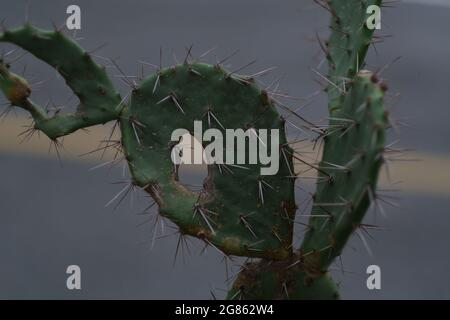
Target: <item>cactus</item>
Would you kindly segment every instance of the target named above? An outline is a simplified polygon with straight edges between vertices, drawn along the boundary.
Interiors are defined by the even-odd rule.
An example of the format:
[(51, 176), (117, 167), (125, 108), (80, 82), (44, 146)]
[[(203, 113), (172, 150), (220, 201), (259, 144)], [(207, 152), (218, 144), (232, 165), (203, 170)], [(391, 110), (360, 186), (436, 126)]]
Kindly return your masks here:
[[(91, 55), (60, 31), (45, 31), (29, 25), (0, 32), (0, 41), (15, 44), (52, 66), (60, 73), (80, 101), (75, 114), (51, 114), (30, 100), (31, 88), (25, 79), (11, 72), (8, 64), (0, 59), (0, 88), (11, 104), (29, 111), (34, 121), (33, 129), (41, 131), (54, 141), (79, 129), (116, 120), (121, 127), (121, 148), (129, 165), (133, 184), (149, 193), (158, 205), (160, 215), (168, 218), (178, 226), (181, 234), (196, 237), (227, 254), (261, 259), (260, 261), (247, 263), (237, 277), (228, 295), (228, 299), (333, 299), (339, 296), (337, 288), (327, 273), (328, 267), (341, 252), (353, 231), (359, 227), (373, 195), (382, 158), (386, 117), (382, 101), (385, 88), (372, 73), (361, 69), (373, 32), (365, 27), (367, 5), (381, 4), (381, 0), (356, 1), (330, 0), (317, 2), (326, 8), (332, 15), (330, 40), (323, 46), (329, 65), (327, 93), (329, 97), (329, 127), (319, 130), (319, 138), (324, 141), (323, 156), (318, 168), (318, 181), (308, 229), (299, 251), (293, 248), (293, 227), (297, 208), (294, 197), (296, 175), (293, 159), (299, 159), (286, 138), (285, 123), (269, 93), (258, 87), (254, 79), (223, 68), (221, 64), (212, 65), (186, 59), (184, 63), (168, 68), (160, 68), (133, 88), (128, 101), (117, 93), (103, 68), (92, 59)], [(268, 153), (280, 152), (279, 171), (274, 175), (261, 175), (262, 164), (236, 165), (221, 163), (208, 165), (208, 174), (201, 192), (192, 192), (178, 181), (178, 167), (170, 160), (176, 143), (170, 140), (173, 129), (184, 128), (195, 136), (194, 120), (209, 129), (224, 132), (225, 128), (246, 130), (259, 139), (258, 129), (279, 129), (280, 148), (270, 143), (266, 146)], [(222, 151), (237, 153), (236, 146)], [(206, 150), (210, 142), (203, 142)]]
[[(194, 135), (194, 120), (202, 120), (202, 128), (210, 127), (216, 130), (246, 128), (255, 129), (255, 140), (258, 128), (272, 128), (281, 130), (280, 143), (285, 144), (284, 123), (264, 91), (259, 89), (248, 79), (233, 75), (220, 67), (197, 63), (186, 63), (168, 69), (164, 69), (146, 79), (133, 91), (129, 106), (124, 108), (121, 117), (122, 143), (135, 183), (149, 192), (158, 204), (161, 215), (169, 218), (179, 226), (182, 233), (195, 236), (220, 249), (226, 254), (279, 259), (287, 258), (291, 253), (288, 248), (292, 240), (292, 225), (295, 209), (293, 180), (283, 178), (290, 174), (286, 163), (282, 163), (276, 176), (260, 176), (261, 165), (232, 166), (225, 164), (208, 165), (208, 175), (204, 183), (204, 189), (199, 194), (191, 192), (179, 183), (171, 159), (171, 134), (175, 128), (185, 128)], [(292, 168), (292, 161), (290, 157), (289, 164)], [(275, 153), (279, 150), (268, 150)]]
[[(382, 162), (382, 153), (384, 149), (384, 129), (386, 125), (386, 117), (382, 104), (384, 86), (373, 82), (377, 80), (370, 72), (360, 71), (353, 79), (346, 92), (340, 99), (340, 105), (330, 120), (329, 130), (325, 134), (323, 157), (319, 169), (319, 177), (308, 228), (299, 251), (283, 264), (278, 263), (273, 267), (267, 267), (268, 261), (250, 264), (244, 267), (234, 284), (228, 298), (264, 299), (267, 292), (271, 293), (267, 298), (290, 298), (325, 299), (338, 297), (337, 291), (327, 274), (328, 267), (341, 252), (349, 237), (355, 229), (359, 228), (374, 192), (379, 169)], [(254, 279), (248, 273), (255, 274)]]

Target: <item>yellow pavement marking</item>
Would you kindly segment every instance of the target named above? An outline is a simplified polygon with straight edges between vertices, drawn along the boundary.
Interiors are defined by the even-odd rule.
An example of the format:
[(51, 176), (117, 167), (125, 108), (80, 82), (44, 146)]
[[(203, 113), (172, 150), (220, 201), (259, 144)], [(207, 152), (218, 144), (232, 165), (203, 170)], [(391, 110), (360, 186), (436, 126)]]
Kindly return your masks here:
[[(383, 170), (379, 182), (380, 188), (393, 188), (401, 191), (442, 196), (450, 196), (450, 155), (410, 152), (404, 157), (415, 161), (394, 161), (388, 165), (389, 176), (388, 180), (387, 170)], [(48, 152), (50, 143), (48, 138), (41, 134), (40, 138), (36, 135), (28, 141), (20, 143), (23, 138), (17, 135), (26, 129), (24, 125), (30, 124), (30, 120), (20, 117), (10, 116), (0, 123), (0, 153), (11, 153), (55, 158), (55, 151)], [(111, 125), (90, 127), (87, 131), (81, 130), (74, 134), (64, 137), (64, 150), (60, 150), (61, 158), (66, 159), (92, 162), (93, 165), (111, 160), (113, 154), (109, 151), (101, 161), (100, 158), (101, 152), (94, 153), (81, 157), (80, 155), (98, 148), (100, 141), (108, 138)], [(317, 157), (307, 145), (300, 148), (295, 149), (304, 152), (306, 156), (312, 158)], [(312, 176), (312, 170), (304, 174)], [(296, 164), (296, 169), (301, 168), (301, 164)], [(188, 166), (191, 168), (196, 166)]]

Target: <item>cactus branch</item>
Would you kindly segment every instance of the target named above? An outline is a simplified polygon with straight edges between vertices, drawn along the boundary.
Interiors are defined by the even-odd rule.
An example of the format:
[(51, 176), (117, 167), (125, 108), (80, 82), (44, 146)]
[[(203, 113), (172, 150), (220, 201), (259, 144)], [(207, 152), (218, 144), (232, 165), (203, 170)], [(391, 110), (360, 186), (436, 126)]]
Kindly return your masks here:
[(0, 88), (12, 105), (22, 108), (30, 112), (35, 122), (35, 128), (41, 130), (52, 139), (66, 135), (79, 129), (110, 121), (117, 118), (122, 106), (120, 97), (114, 88), (103, 67), (94, 62), (91, 56), (77, 44), (57, 30), (53, 31), (43, 31), (28, 24), (17, 29), (7, 30), (0, 34), (0, 41), (14, 44), (31, 53), (57, 70), (80, 101), (75, 114), (48, 116), (45, 110), (30, 100), (31, 88), (27, 81), (21, 77), (9, 71), (9, 67), (4, 61), (0, 61)]

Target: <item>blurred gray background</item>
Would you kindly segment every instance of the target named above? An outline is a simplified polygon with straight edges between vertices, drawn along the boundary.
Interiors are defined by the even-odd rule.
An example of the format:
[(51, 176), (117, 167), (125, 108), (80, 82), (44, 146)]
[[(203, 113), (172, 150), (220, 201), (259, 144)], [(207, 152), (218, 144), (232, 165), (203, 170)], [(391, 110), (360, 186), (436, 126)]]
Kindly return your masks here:
[[(220, 254), (210, 247), (201, 256), (202, 244), (194, 239), (189, 239), (190, 249), (180, 253), (174, 265), (177, 237), (167, 221), (164, 232), (158, 226), (155, 243), (152, 249), (153, 225), (152, 215), (138, 215), (151, 201), (143, 194), (136, 194), (133, 202), (128, 196), (117, 209), (104, 206), (124, 186), (112, 183), (125, 180), (121, 168), (88, 170), (96, 164), (65, 153), (62, 167), (54, 154), (47, 157), (40, 152), (21, 152), (21, 148), (33, 151), (33, 140), (13, 149), (6, 147), (9, 139), (0, 135), (0, 299), (92, 298), (197, 299), (224, 298), (227, 287), (225, 265)], [(396, 193), (400, 207), (385, 206), (386, 216), (370, 214), (366, 221), (383, 226), (386, 230), (374, 231), (374, 239), (367, 239), (373, 253), (372, 257), (357, 237), (352, 239), (343, 256), (344, 273), (339, 263), (332, 267), (334, 278), (339, 282), (343, 299), (450, 299), (450, 187), (442, 180), (448, 170), (446, 162), (450, 156), (449, 98), (447, 85), (450, 74), (450, 1), (407, 1), (382, 10), (382, 35), (392, 35), (371, 49), (367, 62), (370, 69), (375, 70), (401, 57), (384, 71), (383, 75), (390, 87), (388, 105), (400, 123), (407, 122), (389, 139), (400, 140), (399, 145), (427, 155), (438, 165), (410, 171), (420, 182)], [(258, 62), (245, 71), (250, 74), (271, 66), (278, 68), (266, 81), (282, 76), (280, 88), (295, 96), (306, 96), (320, 89), (310, 68), (319, 68), (322, 56), (314, 33), (327, 37), (328, 13), (310, 1), (287, 0), (229, 1), (184, 0), (118, 1), (27, 1), (10, 1), (0, 0), (0, 16), (7, 26), (21, 25), (27, 16), (35, 24), (41, 27), (64, 24), (68, 4), (78, 4), (82, 11), (82, 30), (75, 35), (88, 51), (107, 43), (94, 54), (116, 59), (126, 74), (140, 74), (142, 65), (139, 60), (159, 64), (159, 47), (163, 48), (163, 62), (166, 66), (184, 58), (185, 48), (193, 44), (193, 53), (198, 56), (212, 47), (218, 47), (208, 58), (211, 63), (239, 49), (239, 53), (227, 62), (232, 67), (238, 67), (254, 59)], [(27, 77), (38, 83), (32, 97), (43, 105), (50, 99), (57, 105), (75, 105), (63, 83), (48, 66), (26, 55), (15, 67), (17, 72), (27, 64)], [(66, 287), (66, 267), (72, 264), (80, 265), (82, 272), (82, 291), (69, 291)], [(303, 112), (310, 120), (319, 121), (326, 116), (326, 97), (320, 94)], [(366, 267), (372, 264), (380, 265), (382, 272), (382, 289), (370, 291), (366, 286)], [(199, 184), (202, 175), (187, 172), (183, 179), (186, 183)], [(129, 89), (116, 79), (121, 92), (126, 93)], [(434, 185), (420, 185), (421, 177)], [(0, 49), (9, 50), (11, 46), (0, 43)], [(242, 259), (234, 259), (234, 272)], [(23, 130), (17, 126), (13, 130), (16, 135)], [(146, 67), (145, 75), (152, 70)]]

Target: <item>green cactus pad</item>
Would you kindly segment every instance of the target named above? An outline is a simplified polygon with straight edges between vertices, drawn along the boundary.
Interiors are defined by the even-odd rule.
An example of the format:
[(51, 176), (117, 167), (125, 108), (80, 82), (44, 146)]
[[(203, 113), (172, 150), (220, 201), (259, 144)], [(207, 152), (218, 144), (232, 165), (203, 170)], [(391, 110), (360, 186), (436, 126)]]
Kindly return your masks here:
[[(182, 233), (198, 237), (222, 250), (225, 254), (282, 259), (289, 256), (293, 230), (292, 223), (296, 208), (294, 200), (294, 183), (292, 179), (286, 179), (293, 167), (291, 158), (287, 161), (279, 161), (279, 172), (274, 175), (261, 175), (262, 164), (242, 164), (238, 166), (213, 164), (208, 165), (208, 175), (204, 182), (204, 189), (199, 193), (192, 192), (178, 182), (175, 166), (171, 159), (171, 150), (175, 143), (171, 142), (172, 132), (176, 129), (187, 129), (194, 137), (194, 121), (202, 121), (203, 131), (213, 128), (222, 132), (225, 140), (225, 129), (255, 129), (275, 129), (279, 130), (279, 145), (285, 145), (284, 121), (280, 116), (265, 92), (257, 87), (251, 79), (231, 74), (219, 66), (196, 63), (186, 64), (162, 70), (144, 80), (132, 94), (130, 106), (124, 109), (121, 116), (122, 142), (135, 184), (146, 189), (159, 205), (160, 214), (168, 218), (179, 226)], [(278, 152), (267, 143), (269, 153)], [(210, 143), (203, 142), (203, 148)]]
[[(43, 31), (28, 24), (23, 27), (5, 31), (0, 34), (0, 41), (14, 43), (50, 65), (60, 73), (74, 93), (79, 98), (80, 103), (75, 114), (59, 115), (48, 117), (45, 111), (31, 102), (28, 98), (30, 93), (21, 95), (19, 99), (9, 100), (14, 104), (31, 112), (34, 118), (36, 129), (40, 129), (52, 139), (68, 134), (78, 129), (110, 121), (118, 117), (121, 105), (119, 95), (114, 88), (103, 67), (94, 62), (89, 54), (73, 41), (58, 31)], [(5, 64), (0, 60), (0, 87), (8, 98), (8, 83), (19, 77), (10, 72)]]
[(305, 236), (301, 249), (302, 254), (305, 255), (305, 265), (311, 274), (322, 273), (336, 257), (340, 255), (343, 247), (351, 234), (359, 225), (370, 203), (370, 198), (375, 189), (384, 149), (384, 132), (387, 125), (386, 114), (383, 105), (384, 87), (370, 71), (360, 71), (349, 85), (347, 93), (340, 97), (340, 106), (330, 119), (329, 129), (325, 141), (323, 156), (320, 166), (319, 180), (315, 196), (308, 230)]
[(355, 74), (364, 67), (364, 60), (369, 46), (372, 40), (373, 30), (368, 29), (366, 25), (366, 21), (369, 16), (366, 11), (370, 5), (381, 5), (382, 0), (327, 0), (328, 7), (331, 14), (331, 22), (330, 26), (331, 32), (329, 39), (326, 43), (326, 56), (328, 61), (329, 69), (328, 79), (335, 85), (328, 86), (329, 104), (330, 113), (333, 114), (334, 110), (339, 108), (339, 104), (340, 96), (345, 89), (346, 82), (353, 78)]

